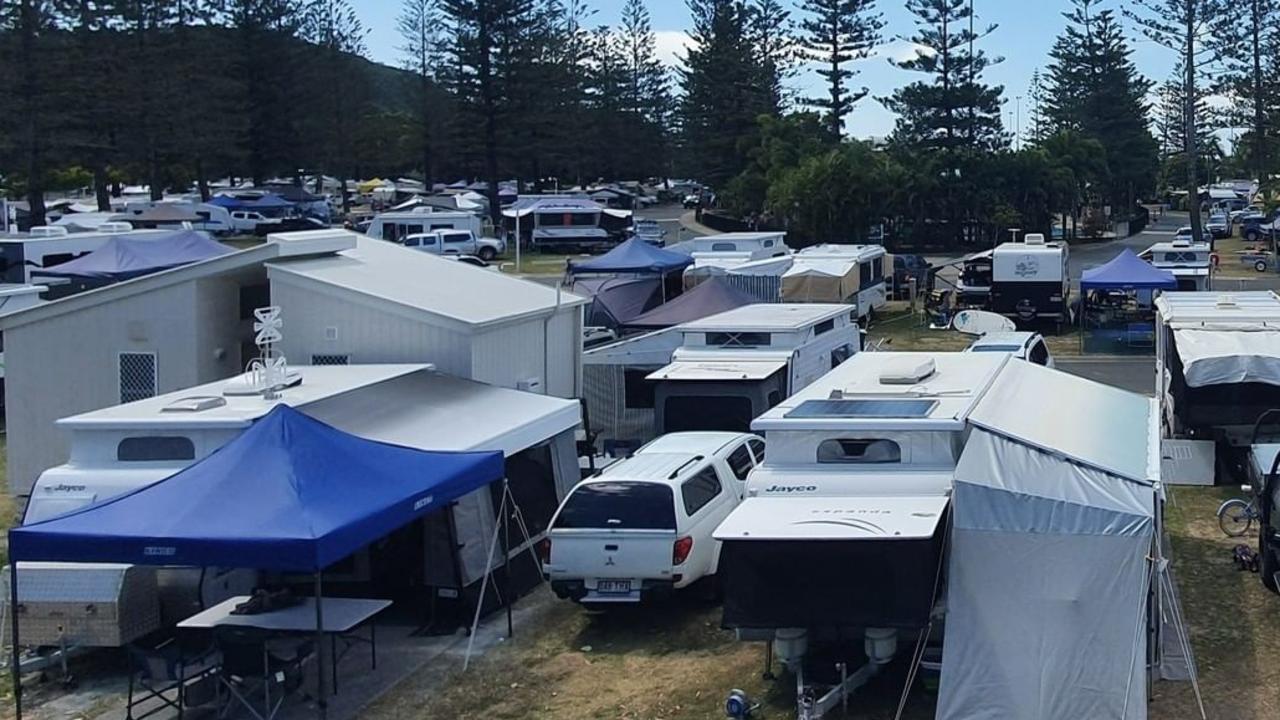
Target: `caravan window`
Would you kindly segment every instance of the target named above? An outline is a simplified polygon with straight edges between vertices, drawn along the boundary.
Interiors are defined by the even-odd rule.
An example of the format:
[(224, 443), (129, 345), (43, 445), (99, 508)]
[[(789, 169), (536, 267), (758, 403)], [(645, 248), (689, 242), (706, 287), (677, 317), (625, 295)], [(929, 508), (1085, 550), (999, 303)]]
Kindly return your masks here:
[(757, 332), (710, 332), (706, 334), (705, 344), (709, 346), (734, 347), (762, 347), (771, 345), (771, 333)]
[(883, 258), (877, 258), (871, 261), (872, 271), (872, 275), (873, 281), (882, 281), (884, 276), (883, 271)]
[(859, 265), (860, 287), (865, 288), (872, 284), (872, 263), (868, 262), (864, 262)]
[(711, 252), (733, 252), (737, 250), (736, 244), (729, 242), (718, 242), (712, 244)]
[(819, 336), (833, 330), (835, 326), (834, 319), (830, 319), (816, 324), (814, 330), (815, 336)]
[(164, 461), (186, 461), (195, 459), (195, 451), (193, 441), (186, 437), (155, 436), (124, 438), (117, 446), (117, 460), (123, 462)]
[(817, 462), (821, 464), (876, 464), (901, 462), (901, 449), (896, 441), (884, 439), (842, 439), (825, 440), (819, 444), (817, 452)]
[(664, 432), (674, 432), (712, 430), (734, 432), (747, 432), (754, 415), (750, 398), (739, 396), (675, 396), (666, 399), (663, 409), (663, 424)]

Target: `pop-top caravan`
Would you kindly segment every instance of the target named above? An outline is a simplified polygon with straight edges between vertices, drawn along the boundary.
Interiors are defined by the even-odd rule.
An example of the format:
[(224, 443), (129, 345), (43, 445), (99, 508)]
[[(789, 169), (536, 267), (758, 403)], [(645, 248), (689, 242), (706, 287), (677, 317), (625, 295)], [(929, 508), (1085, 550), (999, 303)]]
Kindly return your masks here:
[(1023, 242), (1007, 242), (996, 247), (992, 255), (992, 280), (990, 292), (990, 310), (1025, 323), (1047, 320), (1062, 324), (1068, 320), (1068, 307), (1070, 292), (1070, 277), (1068, 267), (1068, 245), (1064, 242), (1046, 242), (1042, 234), (1028, 234)]
[(1156, 299), (1157, 395), (1161, 401), (1165, 440), (1166, 473), (1172, 483), (1213, 484), (1216, 449), (1242, 450), (1252, 443), (1253, 425), (1265, 410), (1280, 407), (1280, 297), (1270, 290), (1225, 294), (1210, 292), (1165, 292)]
[(1169, 242), (1154, 243), (1138, 256), (1155, 267), (1170, 271), (1177, 280), (1179, 291), (1206, 291), (1211, 289), (1212, 250), (1208, 242), (1195, 243), (1188, 239), (1175, 239)]
[[(70, 417), (57, 423), (72, 436), (69, 462), (47, 470), (37, 480), (22, 522), (31, 524), (158, 482), (215, 452), (282, 402), (322, 422), (360, 437), (414, 448), (447, 451), (498, 450), (504, 452), (508, 480), (532, 539), (528, 542), (512, 534), (511, 556), (530, 555), (511, 564), (513, 583), (527, 588), (538, 580), (532, 545), (539, 540), (557, 505), (579, 479), (575, 432), (581, 421), (578, 402), (507, 389), (445, 375), (422, 365), (291, 366), (290, 383), (272, 400), (255, 391), (251, 374)], [(61, 612), (90, 586), (112, 603), (111, 611), (64, 619), (64, 640), (71, 645), (118, 645), (252, 588), (257, 581), (256, 573), (215, 569), (146, 568), (125, 572), (126, 567), (71, 563), (19, 564), (20, 590), (42, 593), (24, 600), (28, 617)], [(462, 621), (466, 604), (474, 603), (484, 574), (500, 491), (488, 486), (463, 497), (448, 509), (388, 537), (379, 549), (358, 553), (326, 571), (326, 582), (375, 584), (382, 597), (410, 597), (441, 612), (440, 623)], [(24, 639), (33, 644), (58, 644), (59, 638), (32, 633), (24, 622)], [(124, 631), (100, 627), (118, 617), (141, 618)]]
[(861, 350), (861, 334), (850, 305), (769, 303), (748, 305), (684, 324), (584, 352), (584, 389), (590, 425), (608, 447), (634, 448), (663, 433), (696, 430), (746, 431), (752, 419)]

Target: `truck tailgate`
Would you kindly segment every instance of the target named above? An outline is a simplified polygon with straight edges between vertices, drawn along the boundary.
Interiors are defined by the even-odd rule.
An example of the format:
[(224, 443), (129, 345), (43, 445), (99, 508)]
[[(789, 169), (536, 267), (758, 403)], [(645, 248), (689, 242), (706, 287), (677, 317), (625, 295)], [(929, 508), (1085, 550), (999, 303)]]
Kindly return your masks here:
[(673, 577), (672, 553), (676, 535), (674, 531), (654, 530), (584, 530), (553, 530), (550, 535), (551, 540), (550, 561), (545, 567), (551, 580), (582, 580), (589, 594), (602, 601), (638, 599), (643, 580), (671, 581)]

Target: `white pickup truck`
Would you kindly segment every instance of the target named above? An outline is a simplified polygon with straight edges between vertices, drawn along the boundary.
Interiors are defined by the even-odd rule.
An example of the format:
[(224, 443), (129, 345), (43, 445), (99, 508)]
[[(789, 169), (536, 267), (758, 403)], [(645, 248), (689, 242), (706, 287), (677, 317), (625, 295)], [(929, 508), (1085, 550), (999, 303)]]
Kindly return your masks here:
[(504, 253), (506, 248), (503, 240), (495, 238), (477, 238), (471, 230), (442, 229), (428, 232), (411, 234), (403, 238), (402, 242), (405, 246), (425, 252), (444, 255), (469, 255), (478, 257), (487, 262)]
[(742, 501), (747, 475), (764, 457), (764, 440), (752, 434), (716, 432), (686, 432), (664, 435), (641, 447), (636, 453), (577, 485), (561, 504), (539, 549), (545, 574), (557, 596), (585, 604), (631, 603), (679, 589), (717, 573), (720, 543), (711, 536), (718, 525)]

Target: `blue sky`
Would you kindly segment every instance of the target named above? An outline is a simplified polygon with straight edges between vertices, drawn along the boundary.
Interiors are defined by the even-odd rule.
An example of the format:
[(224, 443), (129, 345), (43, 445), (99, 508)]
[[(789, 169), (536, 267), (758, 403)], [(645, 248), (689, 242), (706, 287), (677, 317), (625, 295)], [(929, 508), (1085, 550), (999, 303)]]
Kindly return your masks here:
[[(1012, 131), (1017, 123), (1017, 96), (1022, 96), (1022, 130), (1026, 131), (1027, 103), (1025, 98), (1032, 72), (1046, 64), (1048, 51), (1065, 22), (1059, 14), (1070, 6), (1067, 0), (974, 0), (981, 27), (995, 22), (1000, 27), (979, 45), (990, 55), (1005, 57), (1004, 62), (990, 69), (985, 77), (989, 83), (1005, 85), (1007, 126)], [(913, 81), (916, 75), (891, 66), (887, 57), (911, 52), (910, 46), (896, 38), (913, 34), (913, 17), (904, 9), (901, 0), (879, 0), (887, 25), (885, 33), (890, 40), (877, 56), (857, 64), (861, 74), (854, 82), (869, 87), (873, 96), (889, 95), (896, 87)], [(400, 4), (399, 0), (352, 0), (369, 30), (368, 43), (372, 59), (390, 64), (397, 62), (399, 40), (395, 30), (395, 20)], [(647, 0), (664, 59), (673, 61), (682, 48), (690, 17), (683, 0)], [(869, 97), (857, 105), (846, 129), (854, 137), (886, 136), (893, 128), (894, 116)], [(1172, 73), (1173, 56), (1163, 48), (1144, 39), (1122, 17), (1135, 48), (1135, 59), (1142, 73), (1160, 82)], [(596, 11), (592, 24), (616, 24), (623, 0), (587, 0)], [(792, 85), (801, 94), (812, 93), (820, 85), (812, 72), (803, 69)], [(1116, 0), (1102, 5), (1120, 10), (1120, 0)]]

